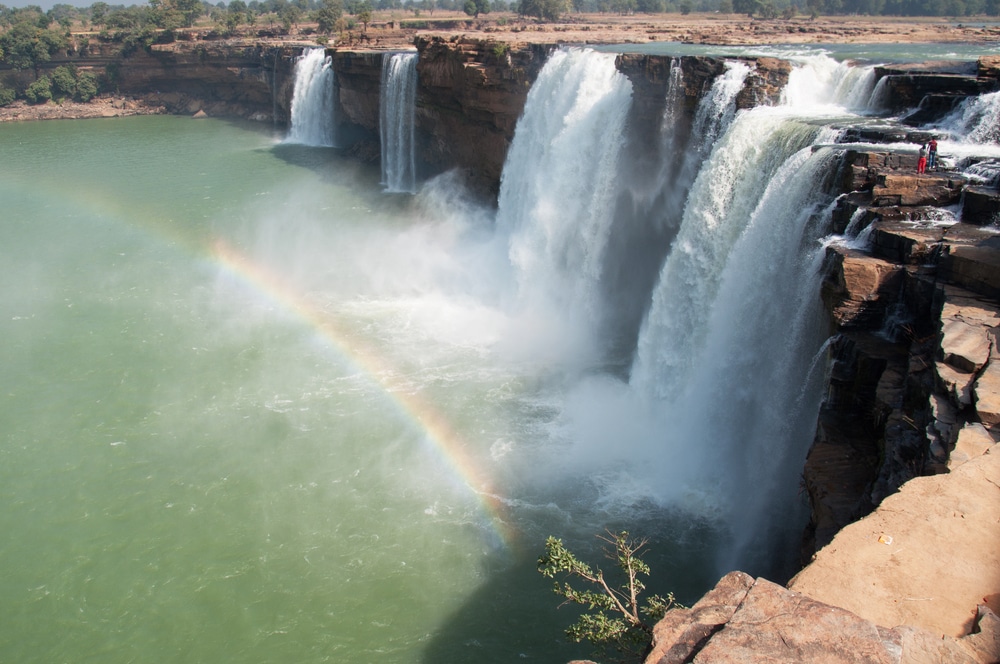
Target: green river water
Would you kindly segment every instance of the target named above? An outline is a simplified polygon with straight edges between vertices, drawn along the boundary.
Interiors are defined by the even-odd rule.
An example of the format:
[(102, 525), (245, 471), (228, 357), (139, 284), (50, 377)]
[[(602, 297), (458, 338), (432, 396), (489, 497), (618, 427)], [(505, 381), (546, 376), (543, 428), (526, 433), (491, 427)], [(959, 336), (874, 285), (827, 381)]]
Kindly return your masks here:
[[(446, 197), (391, 197), (378, 192), (378, 174), (341, 159), (335, 151), (284, 145), (269, 131), (245, 125), (167, 117), (0, 124), (0, 529), (0, 662), (361, 662), (564, 661), (584, 652), (567, 646), (561, 631), (572, 619), (533, 568), (546, 534), (588, 540), (604, 526), (603, 516), (572, 488), (526, 478), (539, 457), (509, 452), (531, 448), (536, 433), (552, 416), (553, 372), (511, 350), (497, 358), (501, 292), (481, 277), (503, 271), (489, 266), (489, 239), (477, 225), (487, 213)], [(703, 555), (688, 542), (685, 554), (665, 553), (671, 588), (701, 592), (710, 574), (677, 559)], [(478, 495), (484, 476), (505, 501)]]

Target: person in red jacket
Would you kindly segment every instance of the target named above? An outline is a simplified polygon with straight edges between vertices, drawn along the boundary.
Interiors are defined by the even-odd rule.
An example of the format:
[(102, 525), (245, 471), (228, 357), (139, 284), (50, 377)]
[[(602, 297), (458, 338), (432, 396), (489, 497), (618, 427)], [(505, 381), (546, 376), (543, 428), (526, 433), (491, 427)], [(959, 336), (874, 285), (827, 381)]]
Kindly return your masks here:
[(928, 144), (928, 155), (927, 168), (931, 170), (937, 170), (937, 159), (938, 145), (936, 139), (932, 138)]

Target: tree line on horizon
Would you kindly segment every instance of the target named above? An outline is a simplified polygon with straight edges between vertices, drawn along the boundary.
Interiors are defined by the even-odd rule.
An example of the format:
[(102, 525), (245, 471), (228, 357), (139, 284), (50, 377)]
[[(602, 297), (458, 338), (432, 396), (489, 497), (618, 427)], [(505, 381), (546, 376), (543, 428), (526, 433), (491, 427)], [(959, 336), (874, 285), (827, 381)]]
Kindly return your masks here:
[(315, 23), (326, 33), (345, 27), (345, 19), (353, 25), (370, 22), (375, 11), (411, 11), (415, 16), (432, 15), (435, 11), (464, 12), (471, 16), (493, 12), (511, 12), (543, 20), (555, 20), (569, 13), (607, 13), (611, 14), (716, 12), (744, 14), (760, 18), (788, 18), (798, 15), (940, 16), (959, 17), (983, 15), (1000, 17), (1000, 0), (405, 0), (249, 0), (219, 0), (213, 3), (208, 0), (149, 0), (148, 4), (125, 5), (96, 1), (87, 8), (58, 3), (46, 12), (34, 4), (21, 8), (0, 5), (0, 31), (5, 34), (26, 21), (44, 31), (51, 31), (56, 25), (66, 34), (73, 25), (97, 31), (130, 31), (147, 27), (163, 30), (173, 30), (206, 24), (231, 31), (243, 26), (289, 29), (301, 23)]

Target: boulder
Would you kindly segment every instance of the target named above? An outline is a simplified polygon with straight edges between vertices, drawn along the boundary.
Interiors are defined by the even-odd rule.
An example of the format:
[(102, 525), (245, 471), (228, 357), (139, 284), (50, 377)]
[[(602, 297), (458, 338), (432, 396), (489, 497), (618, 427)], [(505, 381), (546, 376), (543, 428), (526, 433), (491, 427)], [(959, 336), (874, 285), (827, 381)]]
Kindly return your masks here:
[(754, 583), (753, 577), (735, 570), (726, 575), (690, 609), (679, 609), (668, 612), (665, 617), (654, 626), (653, 648), (645, 661), (660, 664), (690, 661), (692, 654), (696, 653), (701, 644), (730, 620)]
[(938, 388), (945, 393), (955, 406), (962, 408), (972, 406), (972, 385), (975, 378), (974, 374), (960, 371), (942, 362), (936, 362)]
[(965, 193), (962, 202), (962, 220), (966, 223), (983, 226), (997, 223), (1000, 219), (1000, 192), (990, 187), (978, 186), (970, 186), (965, 189)]
[(928, 205), (941, 206), (949, 205), (960, 200), (962, 179), (925, 174), (906, 174), (882, 173), (877, 176), (872, 192), (875, 206), (901, 205), (906, 206)]

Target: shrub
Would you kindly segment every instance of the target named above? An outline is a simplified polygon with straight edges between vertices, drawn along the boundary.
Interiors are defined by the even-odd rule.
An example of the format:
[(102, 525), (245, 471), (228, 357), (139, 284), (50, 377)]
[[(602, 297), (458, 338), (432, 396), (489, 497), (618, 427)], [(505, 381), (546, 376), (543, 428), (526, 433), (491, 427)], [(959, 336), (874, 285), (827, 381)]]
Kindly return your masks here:
[(51, 72), (51, 88), (53, 97), (60, 99), (68, 98), (74, 96), (77, 86), (77, 78), (75, 68), (64, 66), (60, 66)]
[(46, 76), (42, 76), (30, 85), (25, 91), (25, 97), (30, 104), (39, 104), (44, 103), (52, 99), (51, 80)]
[(626, 580), (619, 588), (610, 585), (601, 569), (593, 569), (565, 548), (561, 540), (551, 537), (547, 538), (544, 555), (538, 559), (538, 571), (549, 579), (558, 576), (585, 581), (597, 590), (577, 590), (567, 581), (555, 581), (554, 592), (564, 598), (566, 603), (576, 603), (589, 609), (566, 632), (570, 639), (579, 643), (585, 639), (595, 646), (601, 655), (617, 654), (619, 661), (642, 661), (650, 649), (653, 625), (663, 617), (668, 610), (679, 607), (671, 593), (665, 598), (653, 594), (641, 604), (639, 598), (646, 586), (639, 577), (649, 575), (650, 570), (639, 555), (648, 541), (631, 539), (628, 532), (612, 533), (608, 531), (606, 536), (597, 536), (606, 544), (604, 551), (608, 559), (613, 560)]
[(78, 77), (77, 82), (75, 100), (82, 102), (87, 102), (96, 96), (99, 88), (97, 78), (91, 72), (83, 72)]
[(0, 107), (6, 106), (12, 103), (16, 99), (16, 94), (14, 90), (6, 87), (0, 86)]

